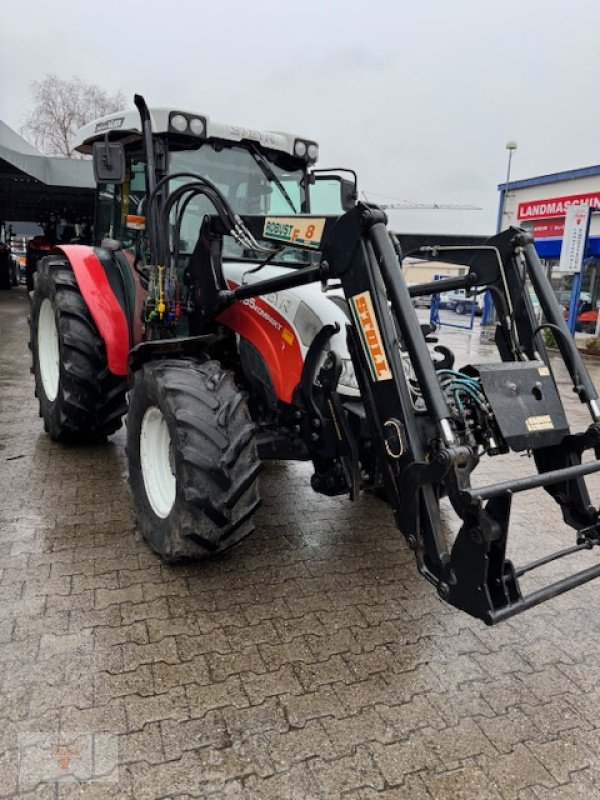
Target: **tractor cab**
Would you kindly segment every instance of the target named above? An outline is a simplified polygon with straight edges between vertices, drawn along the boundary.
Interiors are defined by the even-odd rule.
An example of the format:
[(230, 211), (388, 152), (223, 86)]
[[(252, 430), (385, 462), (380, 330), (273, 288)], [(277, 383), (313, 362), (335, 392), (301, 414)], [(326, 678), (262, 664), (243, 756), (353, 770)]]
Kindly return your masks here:
[[(125, 251), (135, 251), (139, 221), (130, 218), (145, 216), (147, 195), (159, 181), (173, 175), (157, 198), (157, 205), (195, 175), (211, 181), (225, 197), (234, 211), (242, 217), (274, 215), (288, 217), (312, 213), (339, 215), (344, 212), (345, 199), (350, 193), (347, 181), (333, 171), (316, 174), (313, 169), (318, 157), (318, 144), (313, 140), (287, 133), (259, 130), (214, 121), (205, 115), (162, 108), (148, 109), (151, 138), (145, 140), (138, 109), (134, 109), (109, 115), (80, 129), (75, 147), (80, 153), (94, 154), (96, 162), (97, 193), (95, 235), (97, 245), (107, 238), (119, 241)], [(207, 197), (197, 196), (174, 207), (171, 212), (172, 226), (179, 222), (178, 255), (183, 257), (192, 255), (204, 217), (215, 212)], [(223, 255), (224, 259), (257, 261), (257, 253), (242, 248), (227, 236)], [(286, 248), (273, 261), (290, 266), (307, 263), (307, 253), (295, 248)], [(145, 253), (145, 258), (152, 261), (152, 251)], [(150, 145), (152, 149), (149, 159), (147, 151)], [(110, 155), (121, 150), (123, 155)]]
[[(276, 247), (263, 241), (259, 232), (251, 243), (227, 234), (220, 239), (217, 274), (221, 289), (239, 285), (247, 272), (254, 270), (268, 258), (270, 272), (261, 272), (261, 277), (273, 276), (273, 271), (295, 269), (319, 263), (318, 247), (285, 247), (286, 236), (291, 244), (312, 232), (310, 217), (302, 228), (302, 216), (317, 213), (337, 217), (356, 202), (356, 184), (337, 171), (315, 170), (319, 146), (314, 140), (288, 133), (264, 131), (214, 121), (206, 115), (164, 108), (148, 109), (138, 96), (138, 108), (109, 115), (80, 129), (75, 149), (93, 155), (96, 182), (95, 245), (112, 252), (109, 257), (125, 275), (123, 284), (129, 284), (130, 304), (135, 306), (133, 342), (203, 332), (202, 322), (195, 312), (200, 302), (206, 307), (206, 286), (203, 298), (198, 298), (198, 285), (207, 273), (200, 262), (216, 261), (208, 241), (207, 219), (216, 212), (214, 205), (206, 195), (185, 190), (199, 180), (217, 189), (238, 217), (262, 220), (274, 217), (281, 220), (281, 238)], [(131, 274), (137, 287), (131, 288)], [(194, 270), (202, 277), (194, 280)]]

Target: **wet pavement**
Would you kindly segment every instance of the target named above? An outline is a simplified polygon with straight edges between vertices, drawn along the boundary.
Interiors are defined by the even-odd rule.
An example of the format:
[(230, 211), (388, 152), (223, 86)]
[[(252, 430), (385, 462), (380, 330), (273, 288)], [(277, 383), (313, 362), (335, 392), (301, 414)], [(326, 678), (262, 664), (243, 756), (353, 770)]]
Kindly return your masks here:
[[(22, 288), (0, 294), (0, 797), (81, 798), (396, 798), (404, 800), (560, 800), (600, 798), (600, 622), (596, 608), (600, 584), (591, 583), (492, 629), (444, 605), (420, 577), (386, 507), (368, 495), (356, 503), (318, 496), (309, 489), (310, 467), (305, 464), (269, 464), (260, 479), (263, 501), (254, 534), (233, 552), (213, 563), (166, 567), (148, 548), (136, 530), (127, 483), (123, 432), (101, 447), (66, 447), (51, 443), (42, 431), (29, 370), (26, 291)], [(573, 541), (552, 501), (540, 490), (516, 497), (510, 550), (518, 564)], [(475, 477), (482, 483), (533, 472), (527, 458), (486, 459)], [(491, 348), (479, 345), (478, 336), (451, 330), (443, 341), (467, 353), (458, 363), (489, 359)], [(580, 427), (588, 422), (586, 410), (567, 392), (567, 409)], [(574, 567), (572, 562), (547, 566), (542, 577), (550, 581)], [(579, 561), (581, 567), (597, 562), (588, 552)], [(600, 483), (589, 482), (598, 498)]]

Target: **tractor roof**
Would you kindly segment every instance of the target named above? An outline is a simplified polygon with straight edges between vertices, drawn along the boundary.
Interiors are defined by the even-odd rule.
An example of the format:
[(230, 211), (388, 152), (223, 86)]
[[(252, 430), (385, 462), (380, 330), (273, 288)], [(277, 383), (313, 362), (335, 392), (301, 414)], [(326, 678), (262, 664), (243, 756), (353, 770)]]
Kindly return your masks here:
[[(266, 148), (283, 152), (295, 156), (295, 144), (300, 139), (305, 145), (316, 144), (314, 140), (288, 133), (272, 131), (263, 131), (238, 125), (217, 122), (202, 114), (167, 108), (149, 108), (154, 133), (168, 133), (181, 136), (188, 136), (192, 139), (217, 139), (235, 142), (240, 142), (246, 140), (255, 142)], [(120, 139), (125, 142), (141, 135), (141, 122), (138, 110), (133, 108), (113, 113), (89, 123), (78, 131), (75, 138), (75, 149), (84, 153), (91, 153), (93, 142), (104, 138), (107, 132), (114, 132), (111, 136), (112, 140)], [(188, 123), (199, 120), (203, 123), (201, 134), (195, 134)], [(178, 117), (184, 118), (187, 124), (183, 131), (173, 123), (182, 123)], [(197, 122), (194, 127), (200, 131), (200, 126)]]

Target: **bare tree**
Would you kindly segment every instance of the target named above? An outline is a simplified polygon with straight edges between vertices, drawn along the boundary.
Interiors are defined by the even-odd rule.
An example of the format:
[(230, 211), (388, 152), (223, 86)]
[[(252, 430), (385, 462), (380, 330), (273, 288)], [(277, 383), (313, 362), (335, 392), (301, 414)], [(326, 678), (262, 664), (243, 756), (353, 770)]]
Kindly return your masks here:
[(31, 90), (34, 104), (21, 129), (21, 133), (30, 139), (34, 145), (47, 154), (71, 157), (79, 157), (73, 149), (73, 139), (77, 130), (92, 120), (123, 108), (126, 99), (120, 91), (112, 96), (94, 84), (87, 84), (75, 77), (65, 81), (52, 74), (47, 74), (43, 80), (31, 82)]

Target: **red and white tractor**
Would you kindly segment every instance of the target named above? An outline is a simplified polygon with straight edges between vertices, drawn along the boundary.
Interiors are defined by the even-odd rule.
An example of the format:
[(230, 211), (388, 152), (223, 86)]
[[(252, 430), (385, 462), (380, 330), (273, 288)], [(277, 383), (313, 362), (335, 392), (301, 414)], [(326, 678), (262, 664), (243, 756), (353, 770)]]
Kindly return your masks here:
[[(390, 237), (382, 209), (357, 201), (356, 176), (350, 170), (316, 170), (318, 146), (311, 138), (214, 122), (208, 116), (174, 109), (148, 109), (142, 97), (135, 96), (137, 109), (115, 113), (81, 130), (77, 149), (93, 155), (97, 184), (95, 245), (62, 244), (39, 261), (31, 297), (31, 341), (37, 397), (47, 433), (58, 442), (90, 441), (115, 433), (126, 414), (129, 475), (139, 527), (150, 545), (167, 560), (220, 553), (250, 533), (259, 501), (258, 478), (262, 458), (311, 460), (313, 489), (331, 495), (378, 489), (387, 498), (421, 572), (448, 602), (492, 624), (600, 575), (597, 564), (523, 597), (519, 576), (563, 555), (590, 548), (600, 542), (600, 516), (587, 491), (583, 476), (600, 470), (600, 408), (595, 388), (570, 335), (528, 233), (514, 228), (483, 241), (469, 237), (449, 243)], [(497, 312), (497, 362), (456, 367), (449, 348), (430, 349), (431, 330), (417, 321), (411, 298), (442, 292), (490, 290)], [(576, 531), (576, 545), (517, 568), (505, 556), (513, 493), (541, 486), (556, 500), (566, 524)], [(552, 329), (576, 393), (592, 415), (589, 428), (571, 434), (541, 335), (544, 326)], [(504, 456), (511, 451), (529, 454), (537, 472), (523, 478), (473, 488), (470, 476), (483, 458)], [(460, 276), (408, 288), (403, 276), (400, 246), (418, 257), (465, 264)], [(443, 533), (439, 505), (447, 496), (462, 524), (450, 548)], [(539, 326), (525, 282), (532, 283), (546, 320)], [(586, 449), (596, 454), (592, 461), (581, 458)]]

